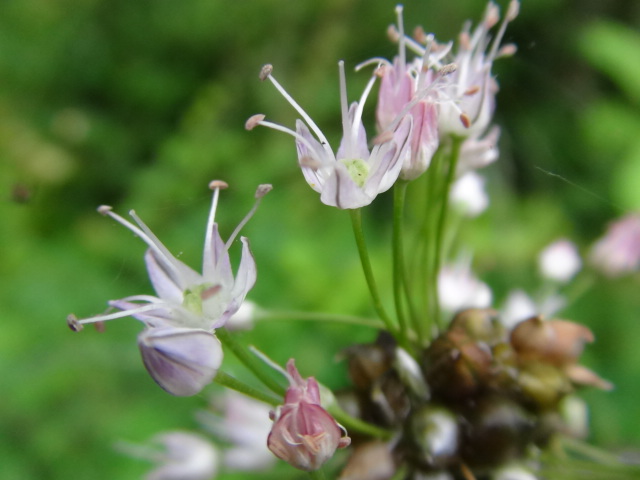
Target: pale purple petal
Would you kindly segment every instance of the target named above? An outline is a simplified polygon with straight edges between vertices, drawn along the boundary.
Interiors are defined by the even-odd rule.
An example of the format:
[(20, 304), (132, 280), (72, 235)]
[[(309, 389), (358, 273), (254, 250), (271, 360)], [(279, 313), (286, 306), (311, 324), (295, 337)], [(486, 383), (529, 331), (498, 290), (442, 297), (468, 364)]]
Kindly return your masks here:
[(412, 127), (412, 117), (406, 116), (401, 122), (395, 131), (393, 139), (385, 144), (374, 147), (370, 159), (370, 175), (364, 187), (367, 194), (374, 197), (378, 194), (387, 191), (396, 181), (403, 165), (404, 157), (409, 147), (409, 137)]
[(350, 209), (359, 208), (368, 205), (373, 201), (374, 197), (366, 194), (365, 191), (356, 185), (346, 168), (341, 162), (337, 162), (335, 167), (332, 173), (325, 183), (324, 187), (321, 194), (321, 200), (324, 204), (337, 207), (343, 209)]
[(145, 261), (149, 277), (155, 291), (159, 298), (172, 303), (181, 304), (183, 300), (183, 291), (181, 286), (177, 285), (165, 269), (162, 262), (158, 262), (157, 255), (149, 248), (145, 254)]
[(212, 245), (205, 245), (203, 257), (203, 283), (214, 283), (226, 286), (233, 284), (233, 277), (231, 265), (228, 252), (223, 241), (220, 236), (218, 229), (218, 225), (213, 223)]
[[(350, 134), (342, 138), (340, 146), (336, 154), (336, 159), (359, 159), (367, 161), (369, 158), (369, 149), (367, 143), (366, 132), (361, 119), (358, 119), (357, 134), (354, 139)], [(350, 129), (354, 124), (354, 118), (359, 104), (355, 102), (351, 104), (348, 115)]]
[(255, 284), (257, 277), (257, 269), (254, 257), (250, 249), (249, 240), (245, 237), (241, 237), (243, 247), (241, 259), (233, 288), (230, 294), (231, 299), (219, 321), (215, 322), (213, 329), (223, 325), (231, 316), (237, 312), (249, 291)]
[[(317, 192), (321, 192), (324, 181), (319, 174), (319, 169), (327, 162), (326, 153), (322, 146), (313, 136), (306, 125), (300, 120), (296, 120), (296, 132), (303, 137), (314, 149), (310, 149), (303, 141), (296, 139), (296, 146), (298, 154), (299, 163), (301, 164), (301, 169), (307, 183)], [(317, 166), (310, 167), (305, 165), (317, 162)]]
[(138, 336), (138, 343), (144, 364), (153, 379), (166, 391), (177, 396), (190, 396), (198, 393), (213, 380), (222, 362), (223, 354), (220, 342), (213, 334), (203, 330), (188, 328), (161, 327), (146, 329)]

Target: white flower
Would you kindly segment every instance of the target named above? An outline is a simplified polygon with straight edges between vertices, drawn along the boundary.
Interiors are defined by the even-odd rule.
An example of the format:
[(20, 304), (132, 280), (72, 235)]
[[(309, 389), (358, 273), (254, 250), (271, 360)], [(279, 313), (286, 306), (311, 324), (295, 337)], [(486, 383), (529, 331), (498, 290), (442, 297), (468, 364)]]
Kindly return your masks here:
[(484, 178), (475, 172), (471, 171), (456, 180), (451, 189), (450, 196), (452, 204), (460, 210), (464, 214), (470, 217), (474, 217), (480, 214), (488, 207), (489, 201), (487, 194), (484, 188)]
[(582, 265), (582, 261), (575, 244), (566, 239), (562, 239), (554, 242), (547, 247), (540, 253), (538, 261), (540, 270), (543, 276), (549, 279), (564, 283), (569, 281), (580, 269)]
[(440, 303), (443, 309), (449, 312), (455, 312), (465, 308), (485, 308), (491, 305), (492, 297), (492, 293), (489, 286), (474, 277), (471, 271), (471, 259), (468, 257), (462, 259), (454, 264), (450, 265), (444, 266), (439, 273), (438, 284), (438, 291)]
[(370, 204), (378, 194), (388, 190), (398, 178), (403, 162), (405, 148), (408, 148), (408, 141), (412, 123), (410, 116), (404, 116), (389, 129), (376, 138), (374, 147), (369, 151), (365, 130), (362, 121), (364, 104), (376, 79), (375, 74), (369, 81), (359, 101), (352, 103), (349, 108), (347, 101), (344, 62), (339, 62), (340, 82), (340, 95), (343, 135), (339, 148), (335, 153), (323, 133), (309, 116), (271, 75), (272, 69), (270, 65), (263, 67), (260, 79), (269, 79), (279, 91), (304, 119), (296, 121), (296, 131), (264, 120), (264, 115), (255, 115), (247, 121), (246, 128), (251, 129), (258, 125), (264, 126), (290, 134), (296, 139), (299, 164), (307, 183), (321, 195), (321, 201), (327, 205), (345, 209), (356, 209)]

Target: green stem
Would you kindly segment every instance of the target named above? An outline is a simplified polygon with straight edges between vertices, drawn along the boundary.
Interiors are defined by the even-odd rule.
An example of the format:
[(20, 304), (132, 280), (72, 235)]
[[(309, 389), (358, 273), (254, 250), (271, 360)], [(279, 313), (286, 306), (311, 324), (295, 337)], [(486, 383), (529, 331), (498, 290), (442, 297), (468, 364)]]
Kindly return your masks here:
[(317, 312), (287, 311), (270, 310), (258, 312), (254, 317), (258, 320), (265, 320), (269, 321), (288, 320), (331, 322), (354, 325), (362, 326), (376, 329), (380, 329), (384, 328), (384, 324), (378, 320), (362, 317), (347, 315)]
[[(404, 262), (403, 239), (403, 223), (405, 199), (408, 181), (398, 180), (394, 186), (393, 232), (392, 241), (393, 273), (393, 287), (394, 301), (396, 313), (399, 323), (401, 340), (403, 344), (408, 344), (408, 328), (404, 310), (403, 298), (404, 286)], [(421, 331), (416, 329), (420, 341), (422, 338)]]
[(219, 370), (214, 379), (214, 382), (222, 386), (226, 387), (263, 402), (275, 406), (282, 404), (282, 398), (277, 398), (256, 389)]
[(435, 251), (432, 274), (432, 283), (433, 287), (432, 294), (435, 300), (433, 303), (433, 316), (439, 329), (442, 329), (440, 314), (440, 307), (438, 297), (438, 278), (442, 263), (443, 257), (443, 247), (446, 228), (446, 224), (449, 202), (449, 196), (451, 187), (455, 178), (461, 145), (464, 139), (457, 137), (452, 137), (451, 150), (449, 157), (447, 174), (440, 198), (441, 203), (436, 232), (436, 236)]
[(310, 478), (314, 480), (326, 480), (326, 476), (322, 468), (319, 469), (314, 471), (312, 471), (308, 472)]
[(387, 329), (387, 330), (393, 334), (397, 333), (397, 329), (383, 307), (377, 288), (370, 261), (362, 227), (362, 222), (361, 209), (353, 209), (349, 210), (351, 217), (354, 235), (365, 277), (372, 299), (374, 308)]
[(337, 422), (344, 426), (349, 431), (355, 431), (376, 438), (384, 440), (389, 440), (393, 436), (392, 432), (349, 415), (336, 404), (328, 406), (327, 411), (335, 418)]
[(248, 351), (245, 347), (238, 343), (225, 327), (216, 330), (216, 335), (223, 345), (231, 351), (262, 383), (279, 396), (284, 396), (285, 388), (279, 384), (264, 371), (264, 367), (261, 361)]

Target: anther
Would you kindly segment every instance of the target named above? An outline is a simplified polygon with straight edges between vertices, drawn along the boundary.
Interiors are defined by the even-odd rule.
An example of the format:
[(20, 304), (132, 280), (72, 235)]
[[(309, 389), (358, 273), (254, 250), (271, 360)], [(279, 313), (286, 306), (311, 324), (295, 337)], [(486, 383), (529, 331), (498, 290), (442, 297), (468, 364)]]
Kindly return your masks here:
[(273, 186), (270, 184), (260, 184), (257, 189), (255, 193), (255, 199), (259, 199), (263, 197), (273, 189)]
[(426, 44), (427, 42), (427, 36), (422, 26), (416, 26), (414, 30), (413, 31), (413, 37), (418, 43), (422, 44)]
[(389, 68), (386, 64), (382, 64), (378, 66), (374, 70), (373, 74), (379, 78), (383, 78), (386, 73), (388, 72)]
[(508, 8), (505, 18), (508, 22), (512, 21), (517, 17), (519, 13), (520, 5), (518, 0), (512, 0), (509, 5)]
[(261, 69), (259, 76), (260, 81), (265, 81), (271, 74), (273, 70), (273, 66), (270, 64), (265, 64)]
[(245, 122), (245, 129), (250, 131), (251, 130), (257, 126), (265, 119), (265, 115), (263, 114), (256, 114), (252, 116)]
[(312, 157), (308, 156), (304, 156), (299, 159), (299, 165), (302, 167), (309, 167), (307, 168), (317, 169), (321, 167), (322, 165), (323, 164)]
[(200, 295), (202, 301), (205, 301), (210, 298), (217, 294), (222, 288), (222, 286), (220, 285), (216, 285), (211, 287), (210, 287), (202, 291)]
[(221, 180), (214, 180), (209, 183), (209, 187), (211, 190), (220, 189), (224, 189), (228, 188), (228, 184), (225, 182)]
[(98, 212), (103, 215), (108, 215), (109, 212), (112, 211), (112, 207), (107, 205), (102, 205), (97, 208), (97, 210)]
[(400, 39), (400, 35), (398, 31), (395, 26), (396, 25), (390, 25), (387, 30), (387, 35), (390, 40), (390, 41), (394, 42), (394, 43), (399, 41)]
[(73, 314), (69, 314), (67, 318), (67, 323), (69, 327), (72, 331), (77, 332), (81, 331), (83, 328), (82, 324), (78, 321), (77, 317)]
[(459, 40), (460, 48), (464, 50), (470, 50), (471, 48), (471, 42), (470, 37), (468, 32), (461, 32), (459, 36)]
[[(499, 8), (494, 4), (489, 3), (487, 10), (486, 15), (484, 19), (484, 23), (487, 30), (492, 28), (498, 22), (500, 18), (499, 13)], [(511, 6), (508, 8), (511, 9)], [(516, 12), (517, 15), (517, 9)]]
[(513, 56), (517, 51), (517, 46), (514, 44), (506, 44), (501, 47), (498, 52), (496, 56), (496, 58), (501, 57), (499, 58)]
[(462, 123), (465, 128), (469, 128), (471, 125), (471, 120), (469, 116), (465, 113), (461, 113), (459, 117)]
[(440, 76), (445, 76), (454, 73), (457, 69), (458, 67), (456, 63), (451, 63), (445, 65), (437, 71)]
[(464, 93), (465, 96), (471, 96), (479, 92), (480, 90), (480, 86), (476, 85), (475, 85), (466, 90)]

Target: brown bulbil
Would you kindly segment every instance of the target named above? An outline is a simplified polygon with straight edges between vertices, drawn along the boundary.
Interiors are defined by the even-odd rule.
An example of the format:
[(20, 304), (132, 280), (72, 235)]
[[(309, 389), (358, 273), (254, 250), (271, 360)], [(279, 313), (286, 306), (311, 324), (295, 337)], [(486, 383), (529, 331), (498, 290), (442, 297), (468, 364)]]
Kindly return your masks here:
[(585, 344), (594, 340), (592, 332), (585, 326), (565, 320), (545, 320), (537, 316), (519, 323), (511, 332), (510, 341), (520, 360), (525, 362), (532, 361), (538, 361), (558, 366), (562, 366), (575, 363), (582, 352)]

